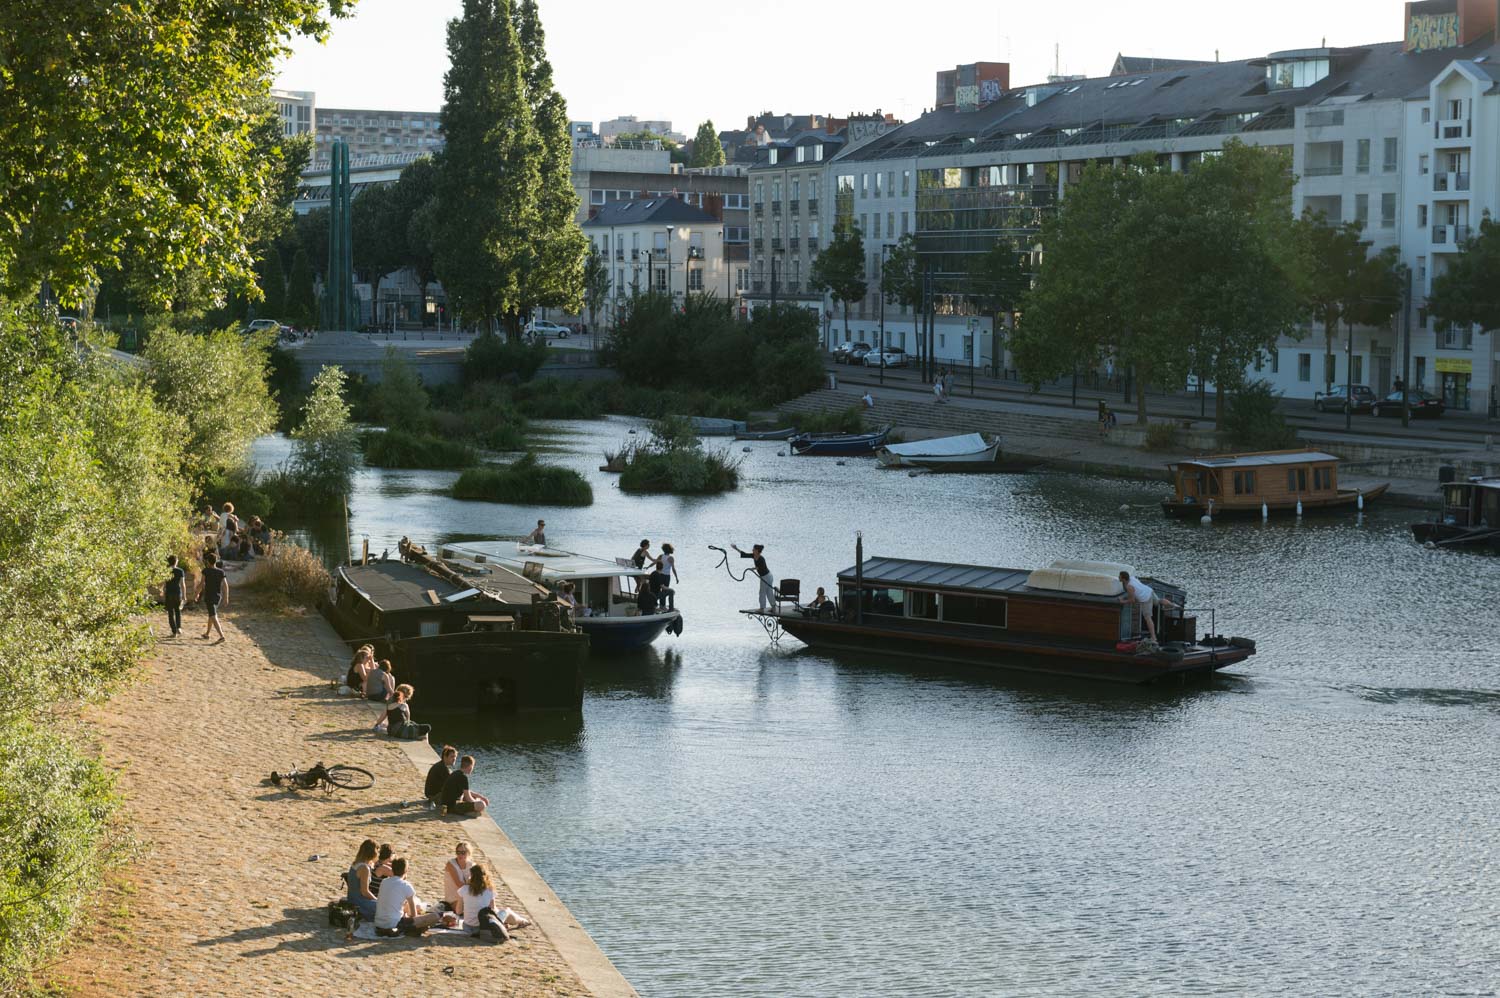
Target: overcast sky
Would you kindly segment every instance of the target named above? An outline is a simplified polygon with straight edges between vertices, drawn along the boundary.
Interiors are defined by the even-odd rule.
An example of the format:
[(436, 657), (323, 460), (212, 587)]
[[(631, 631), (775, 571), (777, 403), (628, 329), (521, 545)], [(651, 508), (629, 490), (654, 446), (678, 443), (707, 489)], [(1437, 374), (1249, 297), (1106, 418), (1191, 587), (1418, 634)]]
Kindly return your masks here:
[[(935, 71), (977, 61), (1010, 62), (1012, 84), (1040, 82), (1059, 65), (1062, 72), (1106, 76), (1117, 54), (1212, 60), (1251, 58), (1286, 49), (1399, 40), (1403, 33), (1404, 4), (1396, 0), (1257, 0), (1255, 4), (1172, 0), (1062, 0), (1053, 3), (991, 5), (969, 0), (924, 3), (907, 0), (752, 0), (748, 3), (587, 0), (539, 0), (551, 58), (571, 119), (597, 122), (622, 115), (671, 120), (676, 130), (691, 135), (700, 121), (711, 117), (719, 129), (744, 126), (745, 117), (762, 111), (831, 114), (881, 109), (910, 120), (932, 104)], [(318, 106), (437, 111), (447, 62), (445, 24), (461, 11), (461, 0), (358, 0), (355, 16), (336, 24), (326, 46), (302, 40), (280, 71), (278, 86), (316, 91)]]

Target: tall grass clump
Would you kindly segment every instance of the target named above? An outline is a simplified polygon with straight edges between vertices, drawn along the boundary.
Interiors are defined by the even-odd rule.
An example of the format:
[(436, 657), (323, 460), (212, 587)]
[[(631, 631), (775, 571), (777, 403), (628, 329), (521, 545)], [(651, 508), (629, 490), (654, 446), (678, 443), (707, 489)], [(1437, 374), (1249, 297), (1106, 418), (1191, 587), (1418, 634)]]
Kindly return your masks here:
[(382, 432), (368, 430), (360, 434), (360, 443), (366, 464), (374, 467), (391, 468), (447, 469), (468, 467), (476, 463), (477, 458), (474, 449), (464, 442), (447, 439), (428, 433), (416, 433), (393, 429)]
[(592, 488), (584, 477), (574, 470), (540, 463), (534, 453), (528, 453), (510, 465), (485, 465), (465, 470), (451, 488), (455, 499), (533, 505), (586, 506), (593, 503)]
[(709, 451), (704, 449), (689, 420), (681, 416), (670, 416), (652, 423), (650, 441), (631, 450), (621, 475), (620, 484), (621, 491), (647, 493), (668, 493), (686, 495), (716, 494), (737, 489), (739, 482), (739, 461), (723, 450)]
[(278, 536), (270, 548), (257, 559), (258, 568), (245, 588), (270, 596), (273, 601), (315, 609), (328, 592), (332, 582), (330, 574), (321, 561), (307, 549), (289, 542)]
[(861, 433), (867, 431), (861, 406), (852, 406), (841, 410), (831, 410), (827, 409), (811, 413), (781, 411), (778, 415), (778, 425), (795, 427), (805, 433)]

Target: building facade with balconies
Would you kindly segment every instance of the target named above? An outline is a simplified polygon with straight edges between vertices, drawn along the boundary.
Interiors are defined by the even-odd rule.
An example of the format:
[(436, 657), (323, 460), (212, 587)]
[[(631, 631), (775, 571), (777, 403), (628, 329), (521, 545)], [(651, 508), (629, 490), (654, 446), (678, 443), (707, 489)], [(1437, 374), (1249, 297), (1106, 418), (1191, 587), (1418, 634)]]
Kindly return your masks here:
[(597, 209), (582, 227), (594, 249), (607, 261), (611, 280), (605, 315), (599, 319), (612, 326), (631, 296), (651, 290), (670, 295), (679, 306), (688, 294), (711, 293), (723, 298), (730, 295), (733, 275), (724, 251), (724, 226), (719, 218), (676, 197), (664, 196), (612, 201)]
[(775, 301), (795, 303), (821, 312), (823, 294), (808, 287), (812, 262), (831, 234), (831, 217), (825, 209), (824, 186), (825, 169), (844, 144), (842, 135), (812, 130), (783, 142), (772, 142), (758, 149), (754, 164), (747, 171), (750, 195), (750, 273), (744, 301), (749, 310)]

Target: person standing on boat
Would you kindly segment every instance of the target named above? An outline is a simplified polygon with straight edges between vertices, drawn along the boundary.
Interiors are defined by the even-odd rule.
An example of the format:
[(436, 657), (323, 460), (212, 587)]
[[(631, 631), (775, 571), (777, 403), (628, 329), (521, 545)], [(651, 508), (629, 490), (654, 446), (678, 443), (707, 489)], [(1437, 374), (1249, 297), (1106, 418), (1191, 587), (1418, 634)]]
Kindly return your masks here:
[(643, 569), (647, 562), (655, 562), (656, 559), (650, 553), (650, 543), (649, 539), (642, 539), (637, 549), (631, 557), (632, 564), (638, 569)]
[(675, 610), (675, 590), (671, 587), (674, 580), (680, 584), (680, 576), (677, 575), (675, 567), (675, 548), (669, 543), (663, 543), (660, 554), (654, 561), (655, 569), (651, 577), (653, 588), (660, 598), (666, 601), (668, 610)]
[(1124, 590), (1118, 601), (1122, 603), (1134, 603), (1144, 622), (1147, 633), (1154, 643), (1157, 639), (1153, 613), (1158, 599), (1151, 587), (1134, 577), (1128, 571), (1120, 571), (1119, 577)]
[(541, 547), (546, 547), (545, 525), (545, 520), (538, 519), (536, 528), (526, 537), (524, 543)]
[(730, 546), (743, 558), (752, 559), (754, 570), (760, 581), (758, 596), (759, 602), (759, 609), (763, 611), (775, 607), (775, 580), (769, 569), (763, 554), (764, 548), (763, 544), (755, 544), (748, 553), (734, 545)]

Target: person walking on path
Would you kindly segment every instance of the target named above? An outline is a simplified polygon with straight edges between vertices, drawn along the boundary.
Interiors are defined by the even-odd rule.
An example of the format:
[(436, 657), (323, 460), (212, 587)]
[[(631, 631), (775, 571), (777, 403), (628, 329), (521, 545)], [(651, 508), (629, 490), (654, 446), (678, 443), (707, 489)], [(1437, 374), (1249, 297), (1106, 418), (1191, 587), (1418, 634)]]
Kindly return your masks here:
[(1157, 641), (1153, 612), (1157, 601), (1156, 593), (1150, 587), (1126, 571), (1120, 571), (1119, 576), (1124, 591), (1119, 598), (1119, 603), (1134, 603), (1144, 622), (1147, 633), (1153, 642)]
[(171, 636), (176, 637), (180, 636), (182, 625), (181, 615), (185, 596), (186, 573), (178, 564), (177, 555), (169, 555), (167, 561), (170, 575), (163, 588), (163, 595)]
[(935, 403), (940, 404), (945, 401), (943, 395), (943, 384), (941, 374), (933, 381), (933, 390), (935, 398)]
[(763, 555), (764, 546), (758, 543), (753, 545), (751, 552), (746, 552), (735, 545), (730, 545), (742, 558), (752, 559), (755, 573), (759, 578), (759, 589), (758, 593), (759, 609), (764, 611), (775, 607), (775, 580)]
[(218, 643), (223, 643), (226, 639), (218, 617), (218, 611), (221, 606), (228, 607), (230, 586), (223, 570), (217, 567), (217, 557), (212, 553), (205, 553), (204, 558), (204, 567), (195, 599), (202, 598), (208, 615), (208, 621), (202, 638), (207, 639), (214, 630), (218, 633)]
[(1109, 432), (1110, 418), (1110, 411), (1106, 402), (1102, 398), (1098, 402), (1098, 422), (1099, 434), (1101, 438), (1107, 437)]
[(943, 396), (945, 401), (951, 399), (954, 376), (952, 369), (945, 368), (942, 375), (943, 391)]

